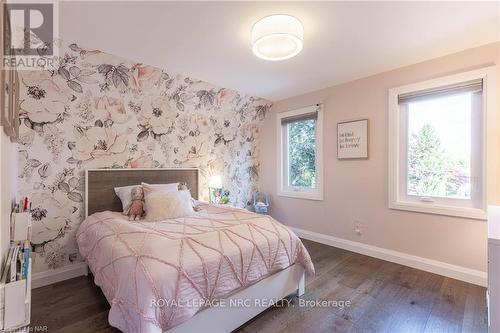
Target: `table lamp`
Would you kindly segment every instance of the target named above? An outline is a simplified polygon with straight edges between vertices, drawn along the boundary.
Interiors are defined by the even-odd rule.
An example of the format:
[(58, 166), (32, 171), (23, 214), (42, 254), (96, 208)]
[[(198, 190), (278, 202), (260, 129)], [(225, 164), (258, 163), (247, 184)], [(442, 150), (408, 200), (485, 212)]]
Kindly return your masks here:
[(210, 203), (220, 203), (220, 202), (222, 195), (222, 179), (220, 175), (212, 175), (209, 180), (209, 195)]

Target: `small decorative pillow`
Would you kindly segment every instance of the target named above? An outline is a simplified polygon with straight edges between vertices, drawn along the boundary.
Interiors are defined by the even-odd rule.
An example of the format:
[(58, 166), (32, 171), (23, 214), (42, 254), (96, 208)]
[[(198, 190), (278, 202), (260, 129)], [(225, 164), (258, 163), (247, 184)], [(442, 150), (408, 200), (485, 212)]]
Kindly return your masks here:
[(136, 187), (141, 186), (139, 185), (130, 185), (132, 186), (116, 187), (115, 186), (114, 191), (121, 201), (122, 205), (122, 210), (125, 215), (128, 211), (132, 202), (132, 190)]
[(181, 217), (193, 214), (194, 212), (189, 191), (169, 191), (165, 192), (159, 191), (149, 193), (145, 198), (145, 202), (146, 220), (151, 221), (157, 221)]
[(145, 198), (147, 196), (151, 193), (155, 191), (169, 192), (172, 191), (178, 191), (179, 183), (159, 184), (155, 184), (141, 183), (144, 193)]

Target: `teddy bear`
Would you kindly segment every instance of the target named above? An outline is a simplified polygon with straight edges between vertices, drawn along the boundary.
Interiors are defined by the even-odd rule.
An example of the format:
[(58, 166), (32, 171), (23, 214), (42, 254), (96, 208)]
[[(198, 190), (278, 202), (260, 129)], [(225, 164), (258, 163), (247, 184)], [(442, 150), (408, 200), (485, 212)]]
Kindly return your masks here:
[[(178, 190), (181, 191), (190, 191), (187, 185), (188, 184), (184, 182), (180, 182), (178, 186)], [(192, 206), (194, 210), (195, 211), (199, 211), (201, 210), (201, 206), (192, 198), (191, 197)]]
[(131, 193), (132, 201), (128, 210), (127, 215), (129, 216), (129, 220), (138, 220), (143, 216), (144, 212), (144, 195), (142, 187), (139, 186), (132, 188)]

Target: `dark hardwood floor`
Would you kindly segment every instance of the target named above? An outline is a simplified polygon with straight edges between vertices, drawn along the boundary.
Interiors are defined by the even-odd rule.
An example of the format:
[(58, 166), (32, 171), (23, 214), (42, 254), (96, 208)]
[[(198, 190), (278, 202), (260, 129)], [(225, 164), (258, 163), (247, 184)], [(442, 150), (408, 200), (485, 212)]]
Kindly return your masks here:
[[(306, 293), (301, 299), (310, 300), (351, 301), (350, 307), (301, 307), (297, 297), (290, 297), (294, 307), (276, 306), (269, 309), (240, 328), (237, 333), (264, 332), (455, 332), (487, 332), (487, 314), (484, 288), (463, 282), (343, 250), (304, 240), (305, 245), (313, 258), (316, 270), (316, 277), (306, 280)], [(107, 318), (109, 306), (100, 289), (93, 284), (91, 276), (76, 278), (33, 290), (32, 297), (32, 331), (39, 331), (45, 327), (47, 332), (119, 332), (108, 325)]]

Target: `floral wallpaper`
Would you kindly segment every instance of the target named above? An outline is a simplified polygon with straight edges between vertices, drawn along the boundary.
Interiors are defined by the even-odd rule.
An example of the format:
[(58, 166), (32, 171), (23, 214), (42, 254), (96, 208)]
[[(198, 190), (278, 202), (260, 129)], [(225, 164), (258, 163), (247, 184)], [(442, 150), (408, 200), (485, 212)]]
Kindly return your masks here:
[(225, 188), (229, 190), (232, 204), (243, 207), (247, 204), (256, 188), (259, 173), (258, 144), (260, 124), (270, 106), (267, 101), (244, 95), (232, 90), (221, 88), (184, 76), (173, 76), (160, 69), (131, 61), (95, 50), (86, 50), (75, 44), (65, 47), (56, 69), (44, 71), (27, 71), (21, 73), (21, 124), (18, 145), (18, 178), (19, 198), (28, 195), (32, 198), (33, 244), (35, 256), (34, 272), (57, 268), (80, 260), (75, 240), (75, 233), (79, 224), (84, 218), (84, 169), (89, 168), (195, 167), (200, 167), (202, 198), (208, 198), (207, 183), (211, 174), (222, 175)]

